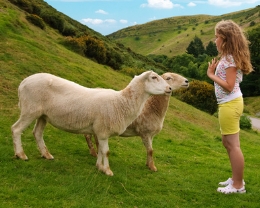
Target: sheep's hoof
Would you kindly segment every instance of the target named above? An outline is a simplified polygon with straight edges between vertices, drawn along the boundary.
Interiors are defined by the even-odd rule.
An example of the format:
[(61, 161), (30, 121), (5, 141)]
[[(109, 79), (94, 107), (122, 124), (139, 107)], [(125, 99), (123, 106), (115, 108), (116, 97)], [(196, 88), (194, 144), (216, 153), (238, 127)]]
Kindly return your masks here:
[(26, 156), (24, 152), (19, 153), (15, 154), (15, 157), (26, 161), (27, 159), (28, 161), (28, 157)]
[(41, 156), (44, 158), (49, 160), (53, 160), (55, 158), (48, 152), (43, 155)]
[(111, 168), (108, 169), (104, 171), (106, 175), (111, 176), (113, 176), (113, 172), (109, 169)]
[(149, 170), (156, 172), (157, 170), (158, 169), (154, 166), (148, 168), (151, 169)]
[(157, 169), (153, 162), (149, 163), (148, 165), (148, 163), (146, 164), (149, 168), (150, 170), (156, 172), (157, 170)]
[(95, 150), (93, 149), (91, 149), (90, 152), (91, 155), (95, 157), (97, 157), (97, 154)]
[(109, 176), (113, 176), (113, 173), (109, 167), (108, 168), (104, 168), (104, 167), (105, 166), (96, 164), (97, 167), (99, 171), (101, 171), (107, 175)]

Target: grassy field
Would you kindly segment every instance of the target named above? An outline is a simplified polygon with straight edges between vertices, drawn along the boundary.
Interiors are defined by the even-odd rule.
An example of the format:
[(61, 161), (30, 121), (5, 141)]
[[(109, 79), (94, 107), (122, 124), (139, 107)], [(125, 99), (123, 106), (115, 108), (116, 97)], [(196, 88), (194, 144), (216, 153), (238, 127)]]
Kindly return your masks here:
[[(95, 166), (96, 159), (89, 154), (86, 142), (83, 136), (67, 133), (47, 125), (44, 134), (45, 142), (55, 159), (50, 161), (41, 158), (32, 134), (33, 123), (22, 135), (23, 147), (30, 160), (24, 161), (14, 158), (11, 130), (11, 125), (17, 120), (19, 115), (17, 91), (20, 81), (29, 75), (38, 72), (49, 72), (89, 87), (104, 87), (119, 90), (125, 87), (132, 78), (104, 66), (99, 65), (68, 50), (61, 45), (62, 37), (55, 31), (48, 28), (44, 31), (29, 24), (24, 18), (24, 14), (4, 1), (0, 0), (0, 176), (1, 180), (0, 193), (0, 208), (22, 208), (26, 207), (41, 208), (68, 208), (72, 207), (79, 208), (83, 207), (98, 208), (106, 207), (117, 208), (132, 208), (163, 207), (167, 208), (206, 207), (226, 208), (235, 207), (259, 207), (260, 193), (259, 186), (260, 150), (260, 134), (254, 130), (241, 131), (241, 144), (246, 163), (245, 172), (245, 177), (247, 193), (243, 195), (224, 195), (216, 192), (218, 182), (226, 179), (231, 176), (229, 161), (224, 148), (222, 147), (217, 118), (194, 108), (172, 97), (166, 117), (163, 130), (154, 139), (153, 143), (155, 164), (159, 172), (152, 172), (145, 166), (146, 158), (146, 152), (140, 138), (136, 137), (130, 138), (113, 137), (109, 139), (110, 153), (110, 165), (115, 176), (110, 177), (98, 171)], [(257, 107), (251, 106), (252, 112)], [(249, 104), (254, 103), (254, 97)]]

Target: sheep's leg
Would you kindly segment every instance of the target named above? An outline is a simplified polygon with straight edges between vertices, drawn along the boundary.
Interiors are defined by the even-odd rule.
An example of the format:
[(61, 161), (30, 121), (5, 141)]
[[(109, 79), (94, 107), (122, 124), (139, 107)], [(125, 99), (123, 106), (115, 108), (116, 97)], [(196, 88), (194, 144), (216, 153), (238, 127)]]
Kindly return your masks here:
[(149, 168), (149, 169), (153, 171), (157, 171), (157, 169), (155, 165), (154, 166), (153, 153), (152, 142), (153, 138), (148, 136), (142, 136), (142, 140), (145, 147), (146, 147), (147, 155), (147, 160), (146, 164)]
[[(90, 134), (86, 134), (84, 135), (89, 148), (90, 154), (95, 157), (97, 157), (97, 153), (94, 147), (91, 139), (92, 135)], [(95, 138), (96, 140), (96, 137)]]
[(94, 135), (95, 142), (97, 150), (98, 150), (99, 144), (98, 139), (96, 135)]
[(32, 123), (34, 119), (30, 117), (22, 116), (22, 114), (16, 123), (12, 125), (11, 129), (12, 133), (13, 141), (15, 156), (23, 160), (28, 160), (28, 158), (25, 154), (22, 146), (21, 137), (22, 132)]
[(100, 139), (98, 140), (99, 144), (98, 151), (98, 156), (96, 165), (99, 170), (103, 171), (106, 175), (113, 176), (113, 172), (111, 170), (109, 166), (109, 159), (108, 161), (109, 152), (108, 139)]
[(39, 117), (41, 118), (38, 118), (35, 125), (33, 130), (33, 134), (36, 140), (37, 144), (42, 156), (43, 157), (47, 159), (54, 159), (54, 158), (50, 153), (47, 148), (43, 139), (43, 132), (45, 127), (47, 123), (45, 119), (43, 117)]

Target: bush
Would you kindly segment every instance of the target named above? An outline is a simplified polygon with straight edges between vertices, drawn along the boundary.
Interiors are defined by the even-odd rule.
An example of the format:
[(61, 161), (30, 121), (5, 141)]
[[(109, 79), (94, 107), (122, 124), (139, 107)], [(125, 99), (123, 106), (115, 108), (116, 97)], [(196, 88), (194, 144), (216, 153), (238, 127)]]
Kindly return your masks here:
[(61, 15), (60, 15), (57, 13), (53, 13), (52, 11), (45, 9), (46, 10), (42, 10), (40, 15), (47, 24), (51, 27), (58, 30), (61, 34), (63, 32), (64, 28), (64, 20)]
[(107, 59), (106, 54), (106, 48), (104, 42), (94, 37), (90, 36), (86, 36), (84, 37), (85, 47), (84, 52), (85, 56), (89, 57), (90, 58), (95, 59), (98, 63), (102, 64), (106, 64)]
[(199, 109), (208, 113), (213, 114), (217, 111), (217, 107), (218, 108), (214, 90), (214, 86), (204, 81), (202, 81), (194, 80), (190, 82), (190, 84), (189, 88), (176, 91), (175, 93), (179, 99)]
[(240, 128), (245, 130), (246, 129), (251, 129), (252, 127), (251, 119), (247, 116), (243, 114), (240, 118)]
[(36, 15), (32, 14), (28, 14), (26, 17), (27, 20), (36, 26), (42, 29), (45, 29), (45, 24), (43, 20), (43, 19)]
[(64, 36), (75, 36), (76, 34), (76, 28), (72, 25), (68, 23), (67, 23), (65, 20), (63, 29), (62, 34)]

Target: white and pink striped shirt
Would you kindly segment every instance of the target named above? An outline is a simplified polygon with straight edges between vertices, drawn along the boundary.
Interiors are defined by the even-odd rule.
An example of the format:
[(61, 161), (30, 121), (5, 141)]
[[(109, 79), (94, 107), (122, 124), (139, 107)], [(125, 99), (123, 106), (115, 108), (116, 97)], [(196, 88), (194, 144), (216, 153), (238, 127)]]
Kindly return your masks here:
[[(236, 73), (236, 79), (234, 89), (230, 92), (226, 91), (226, 90), (216, 83), (214, 82), (215, 89), (215, 93), (217, 100), (218, 104), (224, 103), (230, 101), (239, 97), (242, 96), (242, 93), (239, 85), (243, 78), (243, 74), (241, 70), (239, 68)], [(235, 63), (232, 55), (227, 55), (229, 56), (222, 57), (219, 62), (215, 72), (215, 75), (222, 79), (226, 81), (226, 69), (230, 67), (236, 67), (236, 65)]]

